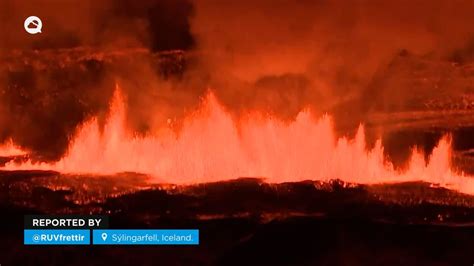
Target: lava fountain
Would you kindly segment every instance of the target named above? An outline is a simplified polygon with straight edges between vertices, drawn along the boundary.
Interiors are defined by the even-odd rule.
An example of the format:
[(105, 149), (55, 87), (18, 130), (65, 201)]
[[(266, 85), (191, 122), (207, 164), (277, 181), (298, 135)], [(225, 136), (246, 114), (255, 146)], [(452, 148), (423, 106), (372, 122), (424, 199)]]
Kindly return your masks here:
[(0, 144), (0, 157), (5, 157), (22, 156), (27, 154), (28, 153), (22, 150), (22, 149), (15, 145), (11, 139), (8, 140), (8, 141), (2, 144)]
[(98, 121), (95, 117), (78, 128), (76, 135), (64, 157), (58, 161), (50, 163), (10, 162), (4, 166), (4, 170), (34, 169), (59, 171), (63, 173), (112, 174), (120, 172), (136, 172), (149, 174), (158, 182), (185, 184), (217, 181), (243, 177), (263, 177), (269, 182), (286, 182), (291, 181), (340, 179), (344, 181), (365, 184), (414, 181), (424, 181), (474, 195), (474, 179), (461, 173), (456, 173), (450, 165), (451, 151), (450, 139), (446, 137), (442, 138), (425, 163), (423, 152), (413, 149), (409, 165), (405, 170), (396, 170), (391, 162), (385, 158), (381, 141), (377, 141), (373, 149), (368, 150), (365, 143), (364, 128), (360, 126), (354, 139), (342, 138), (336, 139), (331, 119), (328, 115), (316, 120), (308, 111), (301, 111), (293, 122), (286, 123), (274, 118), (251, 113), (237, 125), (211, 93), (204, 99), (199, 109), (185, 118), (182, 129), (178, 134), (170, 129), (160, 135), (139, 137), (129, 132), (126, 126), (125, 103), (123, 96), (117, 88), (110, 106), (110, 112), (104, 130), (100, 130)]

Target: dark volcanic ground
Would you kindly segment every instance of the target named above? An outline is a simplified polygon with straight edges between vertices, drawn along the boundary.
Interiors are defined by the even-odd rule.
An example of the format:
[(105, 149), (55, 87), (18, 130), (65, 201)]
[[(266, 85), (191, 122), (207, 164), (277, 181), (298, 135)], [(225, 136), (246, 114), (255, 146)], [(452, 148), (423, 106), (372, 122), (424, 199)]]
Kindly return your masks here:
[[(148, 184), (146, 176), (129, 173), (112, 176), (66, 176), (53, 172), (0, 172), (1, 208), (2, 213), (0, 246), (2, 265), (252, 265), (472, 265), (471, 241), (474, 237), (474, 197), (420, 183), (367, 186), (343, 183), (337, 180), (327, 183), (310, 181), (297, 183), (269, 184), (257, 179), (248, 178), (216, 183), (187, 186)], [(187, 247), (165, 246), (52, 247), (23, 245), (23, 214), (58, 214), (63, 213), (87, 214), (92, 213), (109, 215), (111, 228), (200, 228), (200, 245)]]

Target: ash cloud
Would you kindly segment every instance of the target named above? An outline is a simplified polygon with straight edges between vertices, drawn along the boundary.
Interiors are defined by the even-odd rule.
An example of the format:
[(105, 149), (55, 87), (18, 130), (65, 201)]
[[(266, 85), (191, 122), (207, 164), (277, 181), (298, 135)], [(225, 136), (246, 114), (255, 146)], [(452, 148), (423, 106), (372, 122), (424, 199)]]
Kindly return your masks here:
[[(193, 13), (193, 5), (188, 0), (147, 0), (143, 1), (111, 0), (96, 1), (92, 0), (34, 0), (26, 1), (4, 0), (0, 2), (0, 29), (2, 33), (2, 40), (0, 44), (0, 51), (8, 52), (12, 50), (31, 49), (47, 49), (70, 48), (82, 46), (89, 46), (114, 49), (125, 47), (146, 47), (153, 51), (176, 49), (190, 49), (193, 44), (193, 39), (189, 31), (188, 17)], [(39, 16), (43, 22), (43, 33), (35, 35), (25, 34), (23, 27), (23, 20), (30, 15)]]
[[(308, 106), (315, 110), (330, 110), (342, 103), (358, 97), (371, 82), (376, 72), (384, 69), (400, 51), (406, 50), (413, 54), (435, 58), (467, 58), (471, 50), (466, 44), (472, 43), (474, 18), (472, 14), (474, 7), (473, 1), (389, 1), (361, 0), (339, 1), (321, 0), (311, 1), (271, 0), (249, 1), (225, 1), (203, 0), (194, 2), (196, 13), (192, 20), (192, 32), (196, 38), (197, 48), (202, 55), (202, 65), (208, 68), (215, 83), (214, 87), (224, 102), (231, 106), (236, 104), (240, 98), (243, 106), (248, 103), (245, 99), (254, 97), (255, 106), (278, 106), (295, 103), (301, 108)], [(270, 79), (281, 80), (282, 86), (289, 77), (295, 77), (295, 81), (303, 79), (306, 85), (295, 90), (290, 88), (286, 91), (277, 85), (263, 93), (259, 84)], [(400, 93), (408, 93), (402, 89)], [(279, 96), (273, 97), (273, 92)]]
[[(291, 121), (302, 108), (309, 108), (317, 114), (341, 110), (343, 105), (356, 106), (349, 112), (343, 112), (338, 119), (349, 116), (358, 123), (361, 103), (370, 102), (376, 76), (387, 69), (400, 52), (449, 62), (470, 63), (473, 57), (473, 44), (474, 3), (470, 1), (392, 1), (358, 0), (341, 1), (319, 0), (312, 1), (268, 0), (247, 1), (187, 0), (147, 0), (143, 1), (113, 0), (96, 1), (90, 0), (34, 0), (28, 1), (2, 0), (0, 4), (0, 57), (12, 59), (15, 63), (1, 63), (0, 81), (1, 87), (0, 104), (0, 139), (13, 138), (17, 143), (51, 159), (58, 158), (65, 150), (75, 128), (87, 118), (94, 115), (104, 116), (117, 81), (128, 98), (129, 122), (133, 130), (144, 133), (158, 129), (171, 120), (179, 124), (179, 120), (198, 105), (201, 98), (210, 87), (227, 109), (237, 116), (253, 109), (265, 111)], [(44, 30), (42, 34), (31, 36), (24, 33), (23, 21), (29, 14), (43, 18)], [(401, 87), (397, 95), (402, 103), (409, 89)], [(185, 50), (172, 56), (156, 54), (168, 50)], [(74, 53), (86, 53), (78, 60)]]

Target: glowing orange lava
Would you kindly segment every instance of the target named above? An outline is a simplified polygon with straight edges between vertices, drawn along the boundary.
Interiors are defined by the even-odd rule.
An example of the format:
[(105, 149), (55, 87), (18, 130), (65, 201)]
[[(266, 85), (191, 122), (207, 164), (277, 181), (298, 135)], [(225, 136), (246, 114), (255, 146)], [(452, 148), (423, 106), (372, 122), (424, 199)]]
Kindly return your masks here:
[(20, 156), (28, 154), (20, 148), (15, 145), (11, 139), (6, 142), (2, 144), (0, 144), (0, 157), (3, 157)]
[(117, 89), (111, 104), (110, 116), (103, 131), (99, 130), (97, 119), (92, 119), (80, 127), (75, 138), (71, 143), (67, 154), (59, 162), (34, 164), (30, 161), (19, 164), (10, 161), (4, 168), (8, 170), (29, 169), (55, 170), (65, 173), (83, 173), (112, 174), (124, 171), (146, 173), (156, 177), (155, 181), (180, 184), (219, 181), (241, 177), (264, 177), (269, 182), (340, 179), (344, 181), (369, 184), (390, 182), (425, 181), (474, 195), (474, 178), (453, 172), (450, 165), (451, 151), (449, 139), (445, 137), (439, 142), (426, 163), (421, 152), (414, 150), (411, 157), (409, 168), (402, 172), (395, 170), (393, 166), (384, 156), (380, 140), (371, 151), (366, 149), (363, 126), (359, 127), (356, 137), (351, 140), (344, 138), (336, 139), (330, 117), (325, 116), (316, 121), (308, 111), (300, 112), (295, 121), (288, 124), (272, 118), (264, 118), (259, 115), (251, 115), (237, 126), (230, 116), (218, 103), (212, 93), (207, 96), (200, 109), (186, 118), (179, 134), (169, 130), (159, 136), (136, 137), (128, 132), (125, 122), (125, 106), (123, 97)]

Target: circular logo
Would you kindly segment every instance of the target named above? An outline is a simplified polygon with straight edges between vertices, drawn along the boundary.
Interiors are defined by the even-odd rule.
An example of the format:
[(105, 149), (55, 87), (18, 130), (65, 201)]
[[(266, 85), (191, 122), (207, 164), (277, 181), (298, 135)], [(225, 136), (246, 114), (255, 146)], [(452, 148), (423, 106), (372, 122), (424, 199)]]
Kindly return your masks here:
[(42, 26), (42, 22), (40, 18), (36, 16), (30, 16), (24, 20), (24, 28), (26, 32), (30, 34), (34, 34), (41, 33)]

